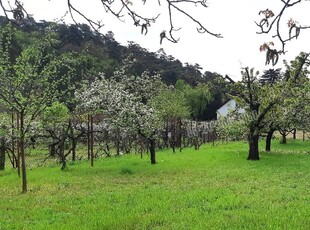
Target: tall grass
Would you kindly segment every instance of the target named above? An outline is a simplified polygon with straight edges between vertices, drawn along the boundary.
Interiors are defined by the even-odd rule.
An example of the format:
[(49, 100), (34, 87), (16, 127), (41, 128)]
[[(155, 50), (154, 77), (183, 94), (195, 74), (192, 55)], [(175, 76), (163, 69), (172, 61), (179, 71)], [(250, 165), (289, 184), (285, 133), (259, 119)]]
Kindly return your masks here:
[(147, 155), (141, 160), (139, 155), (127, 155), (120, 157), (102, 159), (95, 161), (94, 167), (90, 167), (88, 162), (79, 162), (69, 164), (67, 170), (62, 171), (57, 167), (36, 168), (28, 171), (29, 191), (26, 195), (20, 193), (20, 182), (14, 170), (8, 170), (0, 173), (0, 208), (1, 212), (0, 229), (309, 229), (310, 223), (310, 142), (291, 141), (285, 146), (273, 142), (273, 150), (270, 154), (262, 152), (260, 161), (247, 161), (247, 144), (242, 142), (211, 145), (203, 145), (198, 151), (188, 148), (180, 152), (173, 153), (169, 149), (157, 153), (158, 164), (150, 165)]

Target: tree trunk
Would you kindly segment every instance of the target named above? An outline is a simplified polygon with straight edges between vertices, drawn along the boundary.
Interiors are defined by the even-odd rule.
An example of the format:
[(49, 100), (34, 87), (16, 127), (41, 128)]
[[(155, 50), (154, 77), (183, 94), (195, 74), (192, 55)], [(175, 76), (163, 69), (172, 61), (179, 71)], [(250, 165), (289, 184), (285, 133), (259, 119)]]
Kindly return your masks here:
[(27, 191), (27, 184), (26, 167), (25, 150), (25, 140), (24, 121), (24, 115), (22, 112), (20, 115), (20, 152), (21, 162), (22, 180), (22, 193), (26, 193)]
[[(16, 164), (19, 178), (21, 175), (21, 154), (20, 149), (21, 147), (20, 140), (18, 137), (16, 143), (17, 155), (17, 159)], [(17, 113), (16, 120), (16, 128), (19, 132), (20, 130), (20, 117), (19, 113)], [(20, 133), (19, 134), (20, 136)]]
[(66, 157), (64, 153), (64, 139), (61, 141), (60, 142), (58, 148), (58, 153), (62, 166), (61, 165), (61, 170), (65, 170), (66, 166)]
[(90, 138), (90, 115), (88, 114), (87, 129), (87, 151), (88, 159), (89, 161), (91, 157), (90, 150), (90, 141), (91, 143)]
[(71, 119), (69, 119), (69, 125), (70, 131), (71, 141), (72, 157), (72, 161), (75, 161), (76, 159), (76, 142), (74, 134), (74, 130), (73, 128)]
[(121, 129), (117, 128), (116, 133), (115, 142), (116, 152), (116, 156), (120, 156), (120, 153), (121, 149), (120, 151), (121, 146), (121, 142), (122, 142), (120, 134), (120, 130)]
[(267, 134), (266, 141), (265, 151), (270, 152), (271, 148), (271, 142), (273, 135), (273, 134), (275, 130), (274, 129), (270, 129), (272, 130), (269, 130)]
[(258, 149), (259, 134), (255, 132), (255, 127), (251, 127), (250, 129), (249, 140), (249, 149), (248, 160), (259, 160), (259, 147)]
[(284, 132), (280, 135), (282, 136), (281, 139), (280, 143), (283, 144), (287, 144), (286, 133)]
[(163, 140), (164, 138), (164, 143), (166, 148), (169, 148), (169, 119), (167, 119), (166, 122), (164, 136)]
[(23, 136), (20, 142), (20, 147), (21, 163), (22, 180), (22, 193), (26, 193), (27, 191), (27, 184), (26, 167), (25, 150), (24, 138)]
[(172, 148), (173, 153), (175, 153), (175, 145), (173, 143)]
[(53, 142), (55, 143), (50, 144), (49, 147), (49, 154), (51, 157), (55, 157), (56, 153), (56, 147), (57, 143)]
[(176, 146), (179, 148), (181, 148), (182, 144), (182, 125), (181, 118), (177, 118), (176, 123)]
[(75, 161), (76, 159), (76, 149), (77, 143), (76, 145), (76, 140), (73, 139), (72, 142), (72, 161)]
[(171, 127), (170, 125), (171, 129), (171, 135), (170, 139), (171, 147), (173, 151), (173, 153), (175, 153), (176, 143), (176, 128), (175, 119), (171, 119)]
[(150, 157), (151, 163), (152, 164), (156, 164), (156, 160), (155, 147), (155, 140), (152, 138), (148, 138), (149, 142)]
[(296, 140), (296, 136), (297, 130), (295, 129), (294, 128), (292, 132), (293, 134), (293, 139)]
[(90, 135), (90, 152), (91, 166), (95, 165), (94, 164), (94, 140), (93, 125), (93, 117), (94, 116), (90, 115), (90, 132), (91, 130)]
[[(9, 157), (11, 160), (12, 166), (14, 168), (18, 167), (17, 166), (17, 161), (15, 157), (15, 147), (16, 141), (15, 143), (15, 138), (12, 138), (12, 144), (11, 142), (12, 148), (12, 158), (10, 158), (10, 154)], [(15, 125), (15, 121), (14, 114), (12, 111), (11, 118), (11, 136), (14, 137), (15, 137), (14, 127)]]
[(3, 137), (1, 138), (0, 149), (0, 170), (4, 170), (5, 168), (5, 155), (6, 151), (5, 142), (5, 138)]

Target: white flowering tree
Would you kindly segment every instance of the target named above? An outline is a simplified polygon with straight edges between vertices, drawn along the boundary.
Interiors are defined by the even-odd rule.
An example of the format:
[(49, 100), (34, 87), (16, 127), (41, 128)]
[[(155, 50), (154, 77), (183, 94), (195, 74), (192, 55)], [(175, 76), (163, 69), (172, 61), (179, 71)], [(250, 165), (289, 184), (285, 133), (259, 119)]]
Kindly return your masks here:
[(141, 76), (128, 76), (126, 73), (126, 65), (120, 70), (115, 72), (114, 75), (111, 79), (105, 79), (104, 77), (100, 77), (90, 84), (86, 84), (84, 88), (76, 93), (76, 96), (79, 102), (79, 109), (86, 111), (92, 111), (92, 113), (99, 113), (103, 114), (104, 120), (114, 129), (118, 129), (123, 132), (130, 133), (134, 135), (140, 135), (148, 140), (151, 160), (152, 165), (156, 163), (155, 150), (157, 133), (163, 126), (163, 120), (159, 113), (151, 104), (152, 99), (160, 93), (166, 87), (160, 80), (159, 75), (150, 76), (148, 72), (144, 72)]

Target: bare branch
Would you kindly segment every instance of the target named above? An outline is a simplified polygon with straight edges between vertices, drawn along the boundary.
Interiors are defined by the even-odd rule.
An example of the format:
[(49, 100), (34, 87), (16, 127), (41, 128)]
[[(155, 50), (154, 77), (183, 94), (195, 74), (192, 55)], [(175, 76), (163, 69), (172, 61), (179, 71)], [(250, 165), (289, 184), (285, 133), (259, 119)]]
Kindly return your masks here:
[[(164, 7), (167, 7), (169, 20), (167, 23), (170, 28), (166, 31), (170, 31), (165, 38), (171, 42), (175, 43), (179, 42), (179, 38), (175, 38), (175, 32), (179, 31), (182, 28), (174, 28), (174, 13), (178, 13), (183, 15), (196, 25), (198, 33), (206, 33), (221, 39), (221, 34), (212, 32), (191, 14), (186, 10), (180, 8), (180, 4), (188, 6), (207, 8), (207, 0), (157, 0), (158, 6), (164, 11)], [(125, 16), (129, 16), (133, 21), (134, 26), (141, 27), (142, 34), (147, 34), (148, 28), (151, 24), (156, 22), (160, 15), (159, 12), (153, 16), (143, 16), (143, 9), (136, 13), (134, 6), (139, 2), (132, 0), (96, 0), (100, 2), (105, 12), (112, 15), (121, 21), (125, 23)], [(83, 10), (76, 7), (75, 2), (71, 0), (67, 0), (67, 10), (74, 23), (78, 25), (77, 17), (80, 17), (89, 24), (92, 29), (97, 32), (104, 26), (103, 22), (94, 20), (92, 16), (88, 16)], [(10, 20), (11, 12), (15, 20), (19, 23), (26, 15), (28, 18), (28, 14), (24, 8), (20, 0), (15, 0), (16, 9), (8, 7), (0, 0), (0, 10), (2, 9), (6, 18)], [(142, 0), (143, 7), (147, 7), (147, 0)], [(167, 5), (164, 6), (164, 1)]]
[[(262, 14), (265, 16), (259, 23), (255, 22), (257, 26), (258, 26), (260, 31), (256, 33), (259, 34), (266, 34), (270, 33), (272, 29), (276, 26), (275, 31), (276, 29), (276, 35), (273, 36), (273, 38), (278, 38), (282, 46), (280, 51), (278, 52), (284, 53), (282, 54), (286, 53), (285, 48), (286, 43), (294, 38), (296, 38), (297, 39), (299, 35), (301, 30), (308, 29), (310, 28), (310, 26), (298, 26), (296, 22), (291, 19), (288, 23), (289, 29), (287, 35), (282, 33), (281, 33), (280, 29), (281, 21), (282, 17), (286, 11), (289, 7), (292, 7), (300, 3), (303, 0), (298, 0), (294, 1), (290, 0), (280, 0), (283, 4), (283, 6), (279, 13), (276, 16), (270, 23), (269, 19), (274, 16), (274, 14), (271, 10), (267, 9), (259, 12), (259, 15)], [(295, 29), (295, 33), (292, 37), (292, 33)], [(288, 38), (284, 38), (284, 36), (288, 36)]]
[[(12, 8), (9, 1), (8, 2), (9, 8), (5, 7), (3, 4), (2, 0), (0, 0), (0, 6), (2, 10), (3, 11), (5, 16), (8, 20), (14, 24), (20, 24), (26, 16), (29, 20), (30, 16), (23, 6), (23, 5), (19, 0), (15, 0), (15, 8)], [(10, 19), (8, 13), (12, 13), (13, 15), (14, 20)]]
[[(169, 5), (178, 11), (186, 16), (198, 25), (197, 30), (200, 33), (207, 33), (218, 38), (222, 38), (222, 36), (221, 34), (217, 34), (210, 31), (205, 27), (196, 19), (186, 12), (178, 7), (177, 6), (177, 5), (173, 3), (187, 2), (190, 3), (195, 3), (195, 4), (199, 3), (203, 5), (204, 7), (208, 7), (205, 5), (205, 1), (189, 1), (183, 0), (185, 1), (180, 0), (178, 1), (167, 1)], [(170, 16), (171, 18), (171, 13)]]
[(90, 19), (86, 16), (80, 11), (78, 10), (72, 5), (71, 0), (67, 0), (68, 9), (71, 17), (74, 22), (74, 23), (78, 25), (78, 24), (75, 19), (73, 12), (74, 12), (81, 16), (86, 20), (93, 30), (97, 31), (98, 33), (98, 30), (104, 25), (99, 22), (94, 22), (94, 21)]

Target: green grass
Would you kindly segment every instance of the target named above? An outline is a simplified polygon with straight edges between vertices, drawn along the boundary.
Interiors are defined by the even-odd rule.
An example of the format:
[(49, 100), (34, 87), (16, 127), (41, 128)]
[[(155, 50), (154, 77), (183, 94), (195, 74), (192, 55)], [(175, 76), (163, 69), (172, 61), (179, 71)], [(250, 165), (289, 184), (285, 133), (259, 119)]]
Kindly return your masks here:
[(1, 212), (0, 229), (189, 229), (309, 229), (310, 223), (310, 159), (309, 150), (310, 142), (293, 141), (289, 140), (286, 146), (280, 145), (275, 140), (272, 153), (261, 153), (261, 160), (255, 162), (246, 160), (247, 154), (247, 144), (242, 142), (211, 145), (204, 145), (197, 151), (189, 148), (173, 154), (171, 150), (162, 151), (157, 153), (158, 164), (150, 165), (148, 157), (140, 159), (140, 155), (134, 155), (96, 160), (94, 167), (90, 167), (89, 162), (77, 162), (69, 165), (65, 171), (61, 171), (58, 166), (32, 169), (28, 171), (29, 192), (25, 194), (20, 193), (21, 182), (15, 171), (8, 169), (0, 174), (0, 208)]

